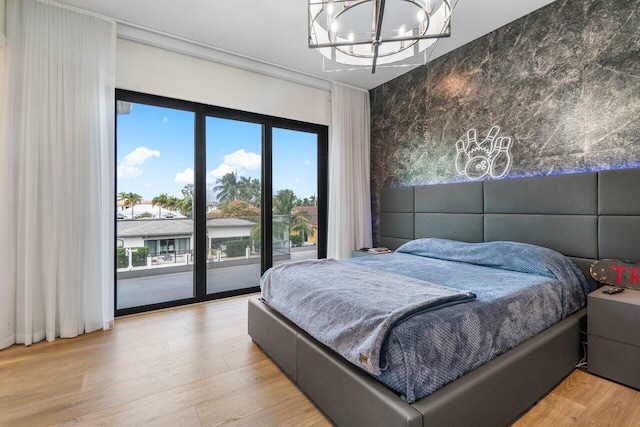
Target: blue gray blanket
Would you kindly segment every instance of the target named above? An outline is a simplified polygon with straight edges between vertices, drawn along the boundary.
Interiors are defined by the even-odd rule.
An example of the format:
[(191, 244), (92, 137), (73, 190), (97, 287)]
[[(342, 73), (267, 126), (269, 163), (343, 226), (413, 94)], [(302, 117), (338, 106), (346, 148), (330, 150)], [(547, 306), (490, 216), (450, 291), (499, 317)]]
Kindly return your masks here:
[(266, 272), (261, 281), (262, 296), (267, 303), (290, 319), (321, 342), (333, 349), (346, 359), (374, 375), (379, 375), (386, 364), (385, 354), (387, 333), (394, 326), (420, 313), (473, 300), (476, 296), (468, 291), (460, 291), (397, 274), (375, 270), (344, 262), (329, 260), (308, 260), (282, 264)]
[[(471, 244), (435, 239), (420, 239), (407, 244), (391, 254), (362, 257), (332, 263), (354, 265), (371, 269), (378, 275), (392, 273), (462, 291), (472, 291), (477, 298), (469, 302), (427, 311), (411, 316), (387, 331), (386, 346), (380, 358), (387, 362), (380, 374), (371, 375), (412, 402), (425, 396), (542, 331), (585, 305), (588, 284), (581, 273), (570, 260), (551, 250), (530, 245), (510, 242), (498, 242)], [(330, 317), (339, 322), (338, 316), (331, 314), (333, 307), (323, 302), (323, 298), (311, 291), (310, 296), (299, 303), (312, 317)], [(336, 293), (345, 294), (344, 290), (327, 277), (325, 283), (333, 285)], [(306, 268), (303, 263), (297, 276), (304, 282)], [(342, 303), (348, 310), (350, 297), (346, 296), (346, 301)], [(357, 366), (363, 367), (359, 360)]]

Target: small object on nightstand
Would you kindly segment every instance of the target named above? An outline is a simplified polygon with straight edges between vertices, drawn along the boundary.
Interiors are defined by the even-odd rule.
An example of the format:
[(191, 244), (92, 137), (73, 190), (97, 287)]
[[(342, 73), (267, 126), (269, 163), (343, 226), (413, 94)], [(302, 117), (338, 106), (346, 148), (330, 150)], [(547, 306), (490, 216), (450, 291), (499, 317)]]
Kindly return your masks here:
[(603, 290), (604, 295), (605, 294), (612, 295), (620, 293), (624, 291), (624, 288), (614, 287), (608, 287), (608, 289)]
[(627, 288), (636, 290), (640, 290), (640, 263), (625, 260), (607, 259), (603, 259), (595, 262), (590, 266), (590, 274), (595, 280), (601, 283), (622, 288)]
[(373, 248), (369, 248), (368, 251), (369, 253), (378, 254), (383, 254), (392, 252), (389, 248), (385, 247), (375, 247)]

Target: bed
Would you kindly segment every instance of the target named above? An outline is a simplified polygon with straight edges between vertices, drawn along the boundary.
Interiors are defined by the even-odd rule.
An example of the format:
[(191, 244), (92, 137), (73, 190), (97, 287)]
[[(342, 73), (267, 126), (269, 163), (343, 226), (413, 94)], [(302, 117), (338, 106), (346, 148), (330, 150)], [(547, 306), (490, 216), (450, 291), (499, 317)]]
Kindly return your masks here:
[[(425, 426), (436, 425), (506, 425), (514, 420), (572, 371), (580, 356), (581, 341), (580, 330), (585, 331), (586, 309), (579, 309), (516, 346), (423, 397), (419, 394), (412, 397), (387, 387), (305, 332), (278, 312), (257, 299), (249, 301), (249, 335), (311, 399), (338, 425)], [(588, 268), (592, 261), (601, 258), (640, 259), (639, 251), (633, 237), (640, 235), (640, 203), (626, 196), (635, 192), (640, 178), (640, 170), (629, 169), (593, 173), (388, 189), (382, 192), (380, 222), (381, 244), (394, 249), (420, 238), (434, 238), (476, 243), (503, 241), (521, 242), (552, 249), (567, 256), (589, 277)], [(363, 263), (380, 262), (385, 256), (374, 255), (358, 262)]]

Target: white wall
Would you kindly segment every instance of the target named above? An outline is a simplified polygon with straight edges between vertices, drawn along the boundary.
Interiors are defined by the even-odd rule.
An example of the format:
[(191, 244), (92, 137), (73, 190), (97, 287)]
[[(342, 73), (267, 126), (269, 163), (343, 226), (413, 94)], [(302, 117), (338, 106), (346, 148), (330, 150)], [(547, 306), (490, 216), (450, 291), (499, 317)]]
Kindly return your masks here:
[(132, 41), (117, 38), (117, 66), (116, 87), (135, 91), (269, 115), (329, 126), (331, 117), (330, 92), (249, 71), (244, 70)]
[(239, 226), (235, 227), (207, 227), (207, 234), (210, 239), (229, 238), (246, 237), (250, 237), (253, 226)]

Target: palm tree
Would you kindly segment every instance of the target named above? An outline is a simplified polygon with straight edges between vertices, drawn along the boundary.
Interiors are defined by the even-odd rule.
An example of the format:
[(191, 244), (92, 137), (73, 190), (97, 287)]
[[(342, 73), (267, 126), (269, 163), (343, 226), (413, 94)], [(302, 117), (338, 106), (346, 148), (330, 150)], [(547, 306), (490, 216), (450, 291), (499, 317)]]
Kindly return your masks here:
[(250, 184), (251, 194), (251, 202), (250, 202), (253, 206), (260, 207), (261, 205), (261, 184), (259, 179), (253, 179)]
[(187, 184), (181, 191), (183, 195), (185, 198), (189, 197), (193, 197), (194, 184)]
[(134, 219), (134, 206), (142, 201), (142, 196), (136, 193), (130, 192), (120, 192), (118, 196), (119, 200), (123, 201), (125, 206), (131, 206), (131, 218)]
[(179, 201), (178, 208), (183, 215), (190, 217), (192, 216), (193, 206), (193, 198), (191, 197), (185, 197), (185, 198)]
[(153, 206), (157, 206), (159, 207), (159, 211), (158, 218), (162, 217), (161, 216), (161, 209), (164, 208), (166, 209), (169, 201), (169, 196), (165, 193), (164, 193), (157, 196), (152, 199), (152, 204)]
[(238, 183), (239, 199), (252, 205), (253, 206), (260, 207), (260, 200), (261, 190), (260, 181), (257, 179), (251, 179), (251, 177), (240, 177)]
[(292, 190), (288, 189), (284, 189), (277, 192), (273, 199), (273, 210), (274, 214), (279, 215), (290, 215), (295, 203), (296, 197)]
[(303, 211), (297, 210), (293, 214), (291, 221), (291, 230), (302, 237), (302, 242), (306, 242), (306, 237), (312, 233), (313, 229), (310, 222), (311, 220), (311, 215)]
[(181, 200), (174, 196), (169, 196), (166, 204), (165, 208), (173, 211), (178, 210)]
[(238, 184), (237, 173), (233, 172), (229, 172), (222, 177), (216, 180), (216, 184), (219, 184), (214, 187), (214, 191), (218, 191), (217, 198), (218, 202), (222, 203), (234, 201), (238, 199), (240, 191)]

